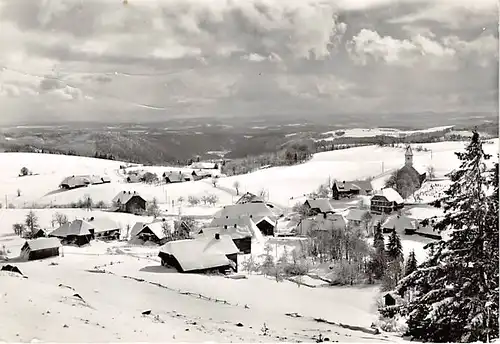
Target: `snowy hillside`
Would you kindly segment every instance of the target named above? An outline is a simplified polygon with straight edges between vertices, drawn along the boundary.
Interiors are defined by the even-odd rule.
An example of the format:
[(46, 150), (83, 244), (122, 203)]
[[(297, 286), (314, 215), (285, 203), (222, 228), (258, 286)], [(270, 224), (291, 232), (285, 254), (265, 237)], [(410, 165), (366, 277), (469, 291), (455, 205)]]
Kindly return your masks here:
[(354, 138), (369, 137), (381, 136), (382, 135), (396, 137), (406, 136), (407, 135), (421, 133), (428, 133), (441, 131), (452, 128), (454, 126), (440, 126), (426, 129), (418, 130), (402, 130), (390, 128), (373, 128), (375, 129), (365, 128), (341, 129), (334, 131), (329, 131), (322, 134), (326, 137), (320, 140), (330, 141), (337, 137), (350, 137)]

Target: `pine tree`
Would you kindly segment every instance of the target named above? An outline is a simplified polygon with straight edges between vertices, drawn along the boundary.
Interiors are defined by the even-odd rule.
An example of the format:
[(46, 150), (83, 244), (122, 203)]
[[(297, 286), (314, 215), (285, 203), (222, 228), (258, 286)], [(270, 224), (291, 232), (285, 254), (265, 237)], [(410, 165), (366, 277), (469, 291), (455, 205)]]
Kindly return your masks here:
[[(437, 342), (461, 342), (488, 341), (498, 337), (499, 280), (498, 203), (498, 167), (488, 174), (484, 162), (490, 157), (483, 152), (481, 140), (475, 131), (470, 142), (464, 151), (456, 154), (461, 163), (460, 167), (451, 174), (452, 184), (445, 194), (445, 198), (441, 204), (445, 212), (445, 217), (435, 225), (438, 230), (449, 230), (448, 238), (429, 244), (434, 254), (421, 264), (416, 271), (402, 280), (397, 289), (401, 293), (410, 288), (414, 288), (415, 293), (409, 303), (402, 309), (408, 316), (408, 334), (417, 340)], [(493, 188), (493, 194), (488, 194)]]
[(381, 225), (382, 224), (378, 223), (375, 229), (373, 245), (376, 251), (376, 253), (383, 253), (385, 250), (385, 242), (384, 237), (382, 231)]
[(395, 230), (394, 229), (389, 237), (389, 241), (387, 245), (387, 255), (389, 259), (393, 261), (397, 260), (398, 261), (402, 261), (403, 259), (403, 252), (401, 240), (399, 236)]
[(381, 225), (382, 224), (378, 223), (375, 229), (373, 245), (374, 249), (374, 252), (371, 256), (369, 267), (370, 279), (372, 278), (372, 274), (375, 279), (381, 279), (384, 275), (387, 268), (387, 262), (385, 248), (385, 240), (382, 231)]
[(412, 250), (409, 255), (406, 264), (405, 269), (404, 276), (408, 276), (409, 275), (413, 272), (417, 270), (418, 263), (416, 259), (415, 252)]

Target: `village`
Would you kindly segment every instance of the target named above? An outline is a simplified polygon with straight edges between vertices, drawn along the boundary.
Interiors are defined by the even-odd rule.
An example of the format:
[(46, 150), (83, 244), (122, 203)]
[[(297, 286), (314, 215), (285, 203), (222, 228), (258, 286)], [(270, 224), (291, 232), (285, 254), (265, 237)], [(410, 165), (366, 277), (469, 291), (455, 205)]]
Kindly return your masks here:
[[(4, 224), (11, 223), (11, 230), (4, 228), (0, 240), (0, 262), (2, 270), (21, 275), (30, 270), (30, 263), (47, 261), (63, 265), (73, 259), (86, 260), (87, 272), (117, 274), (125, 266), (113, 264), (113, 256), (134, 260), (128, 263), (140, 270), (148, 269), (155, 274), (168, 272), (168, 280), (175, 285), (175, 275), (196, 275), (246, 281), (256, 274), (275, 281), (282, 281), (306, 288), (334, 288), (338, 286), (368, 285), (376, 287), (371, 293), (377, 308), (390, 307), (402, 301), (401, 297), (388, 292), (401, 277), (389, 278), (368, 265), (374, 243), (381, 235), (385, 246), (396, 240), (401, 243), (405, 262), (410, 259), (425, 260), (424, 244), (440, 239), (442, 234), (434, 230), (433, 225), (443, 215), (430, 204), (441, 198), (449, 182), (444, 172), (438, 177), (431, 168), (421, 172), (414, 167), (414, 152), (409, 144), (404, 150), (398, 149), (391, 169), (372, 179), (343, 180), (330, 178), (309, 193), (275, 199), (266, 188), (249, 190), (234, 179), (228, 184), (219, 167), (224, 162), (197, 162), (185, 168), (167, 168), (119, 163), (113, 171), (106, 169), (107, 174), (69, 174), (47, 195), (58, 198), (76, 191), (79, 195), (76, 199), (66, 198), (73, 206), (53, 206), (55, 202), (63, 203), (62, 199), (46, 199), (47, 206), (18, 209), (13, 205), (9, 206), (7, 196), (5, 209), (0, 210)], [(363, 328), (365, 332), (376, 336), (384, 327), (371, 315), (370, 320), (350, 324)], [(207, 191), (197, 196), (186, 193), (192, 183), (200, 183)], [(23, 170), (18, 178), (30, 178), (29, 172)], [(115, 196), (106, 198), (98, 195), (108, 195), (111, 186)], [(97, 258), (107, 257), (105, 265), (98, 263)], [(382, 281), (382, 292), (378, 289), (376, 280)], [(202, 285), (194, 290), (203, 291)], [(231, 195), (224, 198), (222, 192)], [(151, 197), (153, 189), (158, 191)]]

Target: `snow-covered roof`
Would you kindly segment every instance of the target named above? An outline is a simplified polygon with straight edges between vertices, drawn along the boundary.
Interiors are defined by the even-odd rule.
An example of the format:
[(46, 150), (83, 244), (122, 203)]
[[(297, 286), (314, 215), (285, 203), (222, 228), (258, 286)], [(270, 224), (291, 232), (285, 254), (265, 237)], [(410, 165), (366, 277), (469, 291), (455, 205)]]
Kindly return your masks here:
[(89, 219), (89, 223), (93, 226), (94, 226), (94, 232), (104, 232), (106, 231), (120, 229), (120, 228), (116, 222), (106, 217), (94, 217), (93, 219)]
[(386, 197), (385, 198), (390, 202), (394, 202), (398, 204), (400, 204), (404, 203), (404, 201), (397, 191), (392, 188), (384, 188), (375, 195)]
[(136, 236), (144, 226), (146, 224), (143, 222), (136, 222), (132, 228), (131, 227), (130, 236), (132, 237)]
[(195, 239), (172, 241), (165, 244), (160, 248), (160, 252), (174, 256), (177, 260), (184, 271), (188, 271), (199, 270), (224, 266), (230, 264), (227, 255), (240, 253), (238, 249), (229, 235), (220, 235), (217, 240), (215, 237), (208, 237), (202, 236)]
[(216, 164), (218, 163), (210, 162), (194, 162), (190, 167), (190, 168), (195, 169), (216, 169), (218, 165)]
[(321, 213), (334, 212), (334, 209), (331, 204), (329, 199), (325, 198), (321, 198), (317, 199), (309, 199), (306, 201), (312, 209), (319, 209)]
[(265, 217), (269, 217), (272, 221), (273, 224), (278, 216), (270, 207), (263, 203), (245, 203), (243, 204), (237, 204), (225, 206), (225, 207), (216, 213), (215, 218), (237, 218), (243, 216), (250, 216), (255, 223), (259, 222)]
[(61, 246), (60, 240), (56, 238), (40, 238), (38, 239), (30, 240), (26, 241), (25, 246), (24, 244), (23, 248), (28, 246), (31, 251), (35, 251), (47, 249), (52, 248), (57, 248)]
[(145, 224), (144, 227), (136, 234), (138, 235), (147, 228), (149, 228), (154, 235), (160, 240), (165, 238), (166, 236), (163, 229), (163, 221), (158, 221), (153, 223)]
[(256, 195), (249, 192), (246, 192), (245, 194), (240, 197), (236, 203), (236, 204), (253, 203), (263, 203), (264, 201), (262, 198)]
[(331, 231), (335, 229), (345, 229), (346, 223), (345, 217), (341, 214), (327, 214), (326, 219), (323, 215), (319, 214), (314, 217), (304, 219), (297, 224), (297, 232), (301, 234), (305, 234), (311, 231)]
[(132, 197), (137, 196), (141, 197), (142, 198), (136, 191), (122, 191), (119, 193), (114, 197), (112, 201), (113, 203), (117, 203), (126, 204)]
[(406, 229), (414, 229), (416, 228), (414, 220), (404, 215), (397, 215), (396, 214), (389, 216), (386, 220), (382, 225), (382, 228), (387, 228), (391, 229), (396, 228), (396, 231), (403, 231)]
[(346, 219), (350, 221), (362, 221), (365, 214), (370, 212), (368, 210), (360, 209), (349, 209), (346, 214)]
[(197, 236), (211, 237), (210, 238), (214, 237), (217, 232), (221, 235), (229, 235), (233, 239), (251, 238), (252, 234), (247, 227), (237, 227), (231, 226), (233, 227), (210, 227), (202, 228)]
[(84, 186), (92, 183), (88, 176), (70, 176), (65, 178), (64, 179), (60, 184), (61, 185), (68, 185), (68, 187), (71, 187)]
[(68, 223), (64, 224), (53, 231), (48, 235), (58, 237), (64, 237), (72, 235), (77, 236), (82, 236), (91, 234), (90, 230), (95, 229), (95, 227), (86, 221), (78, 219)]

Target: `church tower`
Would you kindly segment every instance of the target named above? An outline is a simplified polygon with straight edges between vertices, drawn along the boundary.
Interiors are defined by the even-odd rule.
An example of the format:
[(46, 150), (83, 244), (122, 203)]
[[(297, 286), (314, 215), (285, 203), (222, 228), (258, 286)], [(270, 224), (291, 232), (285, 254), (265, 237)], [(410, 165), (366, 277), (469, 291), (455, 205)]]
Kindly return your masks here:
[(412, 167), (413, 163), (413, 154), (410, 145), (407, 145), (405, 155), (405, 166), (407, 166)]

